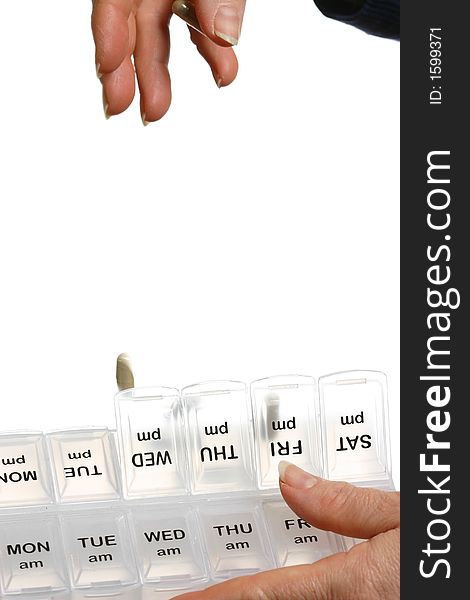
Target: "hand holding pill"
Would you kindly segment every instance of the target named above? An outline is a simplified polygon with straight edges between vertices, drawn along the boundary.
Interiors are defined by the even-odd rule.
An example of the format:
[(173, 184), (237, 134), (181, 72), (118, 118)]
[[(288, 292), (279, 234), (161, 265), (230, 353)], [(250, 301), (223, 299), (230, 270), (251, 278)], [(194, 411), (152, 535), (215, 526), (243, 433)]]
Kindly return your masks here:
[(237, 76), (238, 64), (232, 46), (237, 45), (240, 34), (246, 0), (145, 0), (93, 0), (92, 27), (96, 50), (95, 58), (97, 75), (103, 87), (103, 105), (106, 118), (119, 114), (126, 110), (134, 99), (136, 79), (139, 87), (141, 115), (144, 125), (162, 118), (169, 108), (171, 100), (171, 83), (168, 65), (170, 50), (170, 34), (169, 23), (174, 12), (189, 25), (191, 39), (211, 69), (215, 81), (218, 87), (228, 86)]

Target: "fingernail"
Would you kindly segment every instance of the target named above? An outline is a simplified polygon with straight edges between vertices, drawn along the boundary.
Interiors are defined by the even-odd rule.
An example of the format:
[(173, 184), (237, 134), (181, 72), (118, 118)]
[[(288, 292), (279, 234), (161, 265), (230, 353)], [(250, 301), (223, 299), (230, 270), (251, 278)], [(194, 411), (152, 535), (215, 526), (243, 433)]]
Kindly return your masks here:
[(220, 77), (216, 76), (215, 80), (216, 82), (217, 87), (220, 89), (222, 87), (223, 79)]
[(149, 125), (149, 124), (151, 122), (146, 120), (146, 115), (145, 113), (141, 113), (141, 116), (142, 122), (144, 126), (145, 127)]
[(197, 18), (194, 4), (189, 0), (175, 0), (172, 5), (172, 12), (182, 19), (184, 21), (193, 28), (199, 32), (202, 33), (201, 27)]
[(221, 6), (216, 13), (214, 21), (214, 34), (221, 39), (227, 42), (232, 46), (237, 44), (240, 35), (241, 21), (238, 10), (230, 6)]
[(109, 119), (111, 115), (109, 113), (109, 105), (107, 101), (106, 96), (103, 89), (102, 98), (104, 115), (107, 121)]
[(320, 480), (314, 476), (293, 464), (287, 461), (281, 461), (278, 466), (280, 480), (288, 486), (299, 489), (307, 489), (312, 487)]
[(102, 78), (102, 74), (100, 70), (100, 63), (98, 63), (95, 65), (96, 71), (96, 75), (98, 79), (100, 79)]

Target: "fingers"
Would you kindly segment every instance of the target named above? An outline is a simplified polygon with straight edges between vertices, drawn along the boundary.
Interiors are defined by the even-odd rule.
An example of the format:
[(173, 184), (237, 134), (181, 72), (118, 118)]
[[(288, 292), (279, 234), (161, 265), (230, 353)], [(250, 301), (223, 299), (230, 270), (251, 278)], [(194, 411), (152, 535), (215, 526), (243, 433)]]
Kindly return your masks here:
[(286, 502), (299, 516), (318, 528), (331, 531), (343, 535), (365, 539), (398, 527), (400, 522), (399, 507), (399, 494), (367, 488), (359, 488), (343, 482), (331, 482), (311, 475), (294, 465), (283, 461), (279, 467), (281, 492)]
[(103, 75), (101, 79), (103, 87), (103, 106), (106, 118), (120, 113), (127, 109), (133, 99), (135, 92), (135, 77), (134, 68), (131, 61), (130, 55), (128, 55), (116, 70), (111, 73)]
[(243, 18), (245, 7), (245, 0), (194, 0), (197, 16), (203, 31), (217, 44), (233, 46), (238, 43), (241, 32)]
[(236, 76), (238, 71), (238, 62), (234, 52), (231, 48), (220, 47), (215, 44), (205, 36), (193, 29), (189, 28), (191, 39), (196, 46), (199, 52), (207, 62), (211, 68), (214, 79), (218, 87), (223, 87), (232, 83)]
[(96, 48), (96, 61), (97, 73), (99, 76), (105, 73), (110, 73), (116, 70), (121, 64), (128, 54), (129, 42), (129, 37), (128, 20), (130, 16), (131, 8), (131, 0), (93, 0), (92, 23), (92, 30)]
[(233, 46), (237, 44), (240, 36), (246, 0), (177, 0), (173, 4), (173, 9), (175, 13), (191, 25), (199, 28), (215, 43), (222, 46)]
[(143, 0), (136, 15), (137, 30), (136, 43), (134, 54), (135, 64), (141, 97), (141, 113), (144, 124), (160, 119), (167, 112), (171, 101), (171, 87), (168, 66), (170, 47), (169, 31), (168, 27), (171, 14), (171, 6), (167, 3), (157, 3), (147, 0)]
[(236, 578), (214, 586), (202, 591), (182, 595), (173, 600), (285, 600), (290, 597), (299, 600), (308, 600), (328, 598), (349, 598), (351, 583), (349, 579), (347, 563), (344, 554), (338, 554), (322, 560), (312, 565), (306, 565), (273, 570), (252, 576)]
[(123, 112), (132, 102), (135, 91), (135, 75), (131, 57), (135, 41), (135, 20), (131, 10), (131, 0), (93, 0), (92, 27), (96, 50), (96, 70), (103, 86), (103, 105), (106, 118)]
[[(170, 47), (168, 26), (171, 15), (171, 1), (141, 0), (136, 11), (132, 0), (93, 0), (92, 27), (96, 50), (96, 61), (97, 73), (103, 85), (103, 101), (106, 117), (125, 111), (132, 101), (135, 93), (135, 81), (134, 66), (131, 58), (133, 53), (141, 97), (141, 113), (144, 124), (160, 119), (168, 110), (171, 100), (171, 86), (168, 65)], [(192, 29), (191, 38), (211, 68), (216, 83), (220, 87), (230, 84), (237, 76), (238, 62), (230, 46), (238, 43), (246, 0), (193, 0), (195, 18), (199, 20), (202, 29), (209, 38)]]

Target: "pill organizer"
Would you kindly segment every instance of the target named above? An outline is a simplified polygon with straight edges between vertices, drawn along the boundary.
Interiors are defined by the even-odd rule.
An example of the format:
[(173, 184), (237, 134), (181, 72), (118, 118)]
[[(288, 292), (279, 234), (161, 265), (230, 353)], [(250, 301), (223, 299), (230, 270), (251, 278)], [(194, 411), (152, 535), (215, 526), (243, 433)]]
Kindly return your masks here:
[(390, 463), (386, 375), (375, 371), (351, 371), (321, 377), (317, 382), (310, 376), (271, 377), (246, 384), (233, 381), (202, 383), (183, 388), (133, 388), (120, 391), (115, 398), (117, 430), (99, 427), (43, 432), (0, 433), (0, 597), (32, 600), (118, 597), (127, 600), (147, 598), (162, 600), (230, 578), (279, 567), (310, 563), (347, 548), (353, 543), (333, 533), (318, 530), (294, 514), (284, 502), (278, 490), (278, 463), (285, 459), (313, 473), (335, 480), (347, 480), (357, 485), (393, 489)]

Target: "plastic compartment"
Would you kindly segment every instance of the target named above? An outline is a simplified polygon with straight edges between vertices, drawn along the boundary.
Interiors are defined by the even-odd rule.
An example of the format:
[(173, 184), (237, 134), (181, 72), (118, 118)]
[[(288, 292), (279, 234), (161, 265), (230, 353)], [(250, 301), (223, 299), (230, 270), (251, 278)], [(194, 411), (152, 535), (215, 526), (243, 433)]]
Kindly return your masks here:
[(253, 438), (251, 408), (245, 383), (224, 381), (193, 385), (182, 389), (185, 409), (187, 437), (189, 441), (189, 459), (191, 475), (191, 489), (194, 494), (229, 491), (245, 491), (255, 489), (253, 462)]
[(186, 455), (182, 419), (180, 396), (178, 390), (170, 388), (159, 388), (155, 389), (130, 389), (116, 395), (116, 407), (124, 498), (128, 499), (183, 495), (188, 492)]
[(275, 567), (274, 558), (269, 545), (268, 537), (262, 513), (258, 504), (255, 500), (235, 501), (231, 499), (225, 502), (206, 501), (199, 508), (209, 559), (212, 578), (216, 580), (221, 579), (226, 579), (241, 575), (251, 574)]
[(117, 457), (113, 434), (106, 429), (97, 428), (86, 430), (71, 430), (52, 432), (46, 436), (53, 467), (53, 472), (57, 501), (63, 503), (93, 501), (107, 501), (120, 499), (120, 490), (117, 466)]
[(322, 377), (319, 381), (321, 418), (324, 450), (324, 468), (326, 477), (333, 480), (343, 480), (359, 484), (392, 486), (390, 460), (388, 430), (387, 381), (383, 373), (372, 371), (350, 371)]
[(53, 503), (52, 484), (43, 433), (32, 432), (30, 433), (22, 433), (0, 434), (0, 509), (6, 507), (34, 506), (49, 505)]
[(261, 489), (278, 487), (278, 465), (281, 460), (287, 460), (313, 473), (320, 475), (321, 471), (319, 428), (315, 419), (316, 409), (316, 388), (314, 378), (306, 376), (279, 376), (259, 380), (250, 384), (255, 426), (255, 443), (258, 471), (258, 484)]
[[(316, 530), (294, 515), (281, 499), (277, 486), (279, 460), (287, 459), (312, 472), (320, 472), (333, 479), (345, 479), (357, 484), (391, 489), (386, 377), (372, 370), (333, 374), (320, 379), (318, 396), (313, 378), (296, 376), (267, 378), (252, 383), (250, 400), (244, 383), (219, 382), (190, 386), (181, 393), (171, 388), (125, 390), (116, 396), (117, 432), (101, 428), (76, 429), (62, 431), (0, 434), (0, 597), (36, 600), (86, 600), (103, 598), (168, 600), (185, 591), (198, 590), (211, 582), (282, 566), (309, 563), (359, 542)], [(120, 465), (115, 446), (119, 437)]]
[(88, 588), (96, 590), (103, 588), (114, 588), (136, 584), (139, 580), (134, 553), (132, 547), (127, 517), (125, 513), (115, 510), (99, 509), (68, 513), (61, 515), (61, 520), (65, 547), (71, 583), (74, 589), (81, 589)]
[(55, 591), (68, 589), (68, 580), (58, 520), (55, 516), (36, 515), (35, 517), (25, 516), (8, 516), (0, 519), (0, 589), (5, 596), (16, 595), (21, 598), (26, 594), (37, 592), (50, 594)]
[(345, 550), (344, 546), (340, 537), (332, 533), (319, 530), (297, 516), (286, 504), (283, 500), (266, 500), (262, 505), (276, 559), (277, 567), (283, 567), (311, 563), (327, 556)]
[(145, 585), (153, 584), (157, 588), (176, 589), (192, 588), (208, 581), (208, 571), (204, 556), (204, 550), (201, 544), (201, 533), (193, 507), (182, 505), (175, 506), (135, 507), (132, 511), (132, 528), (136, 544), (139, 567), (142, 579)]

